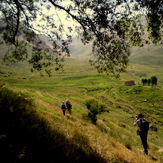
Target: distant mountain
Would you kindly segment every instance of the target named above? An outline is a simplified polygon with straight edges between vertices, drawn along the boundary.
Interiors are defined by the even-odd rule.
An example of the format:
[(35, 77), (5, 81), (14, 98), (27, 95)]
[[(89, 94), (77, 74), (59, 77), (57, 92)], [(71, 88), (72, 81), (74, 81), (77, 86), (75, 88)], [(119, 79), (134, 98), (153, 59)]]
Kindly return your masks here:
[[(129, 62), (132, 63), (144, 65), (162, 66), (163, 66), (163, 46), (161, 45), (147, 45), (143, 47), (135, 47), (131, 49), (131, 55), (129, 58)], [(72, 58), (81, 59), (87, 59), (91, 57), (92, 51), (92, 45), (91, 43), (86, 45), (83, 44), (78, 38), (74, 38), (71, 47), (70, 45), (70, 50)]]
[[(44, 44), (39, 44), (39, 45), (43, 50), (48, 49), (50, 54), (54, 54), (55, 55), (52, 49), (53, 49), (52, 43), (50, 42), (47, 36), (43, 35), (37, 35), (36, 39), (35, 39), (34, 43), (36, 46), (38, 42), (42, 41), (43, 43)], [(5, 54), (6, 53), (8, 49), (7, 45), (4, 44), (0, 44), (0, 59), (2, 59)], [(23, 40), (27, 42), (27, 41), (24, 35), (21, 35), (20, 38), (20, 40)], [(27, 48), (29, 51), (30, 54), (32, 48), (30, 43), (29, 43)], [(1, 34), (0, 37), (1, 39)]]
[(72, 58), (81, 59), (87, 59), (91, 57), (92, 51), (92, 43), (91, 43), (84, 45), (80, 39), (78, 38), (73, 38), (73, 41), (71, 45), (70, 46), (70, 53)]
[[(147, 45), (144, 47), (138, 47), (132, 48), (131, 52), (131, 56), (129, 58), (129, 62), (132, 63), (144, 65), (148, 65), (163, 66), (163, 46), (161, 45), (156, 45), (158, 46), (152, 45)], [(92, 57), (92, 43), (91, 43), (84, 45), (80, 39), (76, 37), (77, 38), (73, 38), (72, 44), (69, 46), (70, 50), (70, 53), (71, 57), (69, 58), (80, 59), (88, 59)], [(52, 47), (52, 43), (46, 35), (38, 35), (38, 40), (36, 40), (36, 42), (40, 40), (46, 44), (41, 47), (44, 49), (49, 49), (51, 54), (53, 53), (52, 51), (53, 45)], [(0, 45), (0, 59), (2, 59), (7, 50), (7, 46), (3, 45)], [(25, 39), (23, 36), (22, 39)]]
[(157, 66), (163, 66), (163, 45), (148, 45), (147, 47), (147, 45), (144, 47), (136, 47), (131, 50), (131, 56), (129, 57), (130, 63), (138, 64), (142, 65)]
[(46, 42), (46, 44), (49, 48), (53, 49), (52, 41), (50, 41), (48, 37), (45, 35), (39, 35), (39, 37), (45, 44)]
[[(81, 59), (87, 59), (91, 57), (92, 51), (92, 45), (91, 43), (89, 44), (84, 45), (80, 39), (78, 38), (73, 38), (73, 42), (72, 43), (69, 47), (70, 51), (70, 58)], [(53, 44), (46, 35), (37, 35), (37, 39), (36, 37), (34, 45), (35, 44), (37, 44), (37, 42), (42, 41), (43, 43), (43, 45), (40, 45), (42, 49), (49, 49), (50, 54), (53, 54)], [(7, 47), (5, 44), (1, 44), (3, 45), (0, 45), (0, 59), (2, 58), (7, 51), (8, 48)], [(26, 42), (26, 38), (23, 36), (21, 36), (21, 40), (25, 40)], [(31, 46), (29, 43), (29, 47)]]

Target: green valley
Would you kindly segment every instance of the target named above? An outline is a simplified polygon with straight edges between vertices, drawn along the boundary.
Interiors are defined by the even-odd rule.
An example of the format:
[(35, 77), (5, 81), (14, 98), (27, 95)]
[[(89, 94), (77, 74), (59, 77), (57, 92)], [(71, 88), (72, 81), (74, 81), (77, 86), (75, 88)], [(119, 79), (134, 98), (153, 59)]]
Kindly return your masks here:
[[(28, 65), (23, 63), (5, 64), (1, 62), (0, 67), (0, 79), (1, 85), (0, 89), (1, 123), (5, 122), (4, 126), (1, 124), (0, 143), (3, 145), (2, 139), (6, 141), (7, 146), (5, 150), (11, 157), (13, 162), (53, 162), (57, 161), (78, 162), (91, 161), (89, 162), (133, 163), (162, 162), (163, 152), (163, 79), (162, 74), (163, 70), (162, 61), (162, 46), (160, 45), (154, 47), (146, 48), (133, 49), (130, 59), (130, 63), (125, 73), (121, 73), (120, 80), (103, 74), (98, 74), (87, 62), (87, 60), (71, 58), (65, 59), (65, 64), (63, 73), (53, 71), (52, 78), (46, 75), (42, 76), (36, 72), (31, 73)], [(141, 112), (150, 123), (158, 128), (157, 132), (150, 130), (148, 135), (149, 155), (147, 156), (142, 153), (143, 149), (140, 139), (136, 134), (137, 127), (132, 126), (135, 120), (135, 115)], [(108, 113), (102, 113), (98, 116), (97, 124), (93, 125), (87, 115), (88, 111), (85, 104), (88, 99), (92, 99), (96, 100), (100, 103), (105, 105), (110, 112)], [(146, 85), (144, 87), (141, 82), (142, 77), (150, 77), (154, 75), (158, 77), (158, 82), (157, 86)], [(63, 116), (61, 109), (62, 101), (66, 101), (68, 98), (72, 104), (72, 116), (66, 110), (66, 116)], [(126, 86), (124, 81), (134, 80), (136, 85), (132, 86)], [(6, 106), (6, 112), (4, 109)]]

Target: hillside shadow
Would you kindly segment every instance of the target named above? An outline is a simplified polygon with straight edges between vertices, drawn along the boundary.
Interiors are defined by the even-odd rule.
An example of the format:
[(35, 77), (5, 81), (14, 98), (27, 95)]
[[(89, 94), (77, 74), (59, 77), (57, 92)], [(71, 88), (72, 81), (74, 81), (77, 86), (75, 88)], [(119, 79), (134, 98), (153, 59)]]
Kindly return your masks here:
[[(76, 162), (74, 163), (81, 162), (98, 162), (102, 163), (107, 161), (89, 146), (89, 142), (85, 141), (85, 144), (81, 146), (71, 139), (68, 140), (64, 135), (54, 128), (52, 129), (44, 118), (37, 113), (31, 101), (26, 99), (28, 98), (23, 95), (17, 94), (2, 86), (0, 88), (0, 155), (0, 159), (8, 163), (12, 162), (17, 163), (24, 162), (22, 163), (44, 162), (48, 163), (59, 162)], [(78, 134), (75, 135), (79, 136)]]

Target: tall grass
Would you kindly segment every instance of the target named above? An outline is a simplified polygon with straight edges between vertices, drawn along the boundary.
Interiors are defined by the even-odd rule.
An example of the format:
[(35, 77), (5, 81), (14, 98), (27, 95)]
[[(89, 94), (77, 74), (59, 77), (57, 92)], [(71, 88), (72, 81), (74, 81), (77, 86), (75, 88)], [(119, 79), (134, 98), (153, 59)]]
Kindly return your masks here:
[[(83, 162), (87, 161), (92, 162), (107, 162), (115, 163), (119, 162), (123, 163), (128, 162), (134, 163), (141, 162), (153, 162), (150, 156), (146, 157), (138, 151), (137, 143), (139, 139), (133, 137), (133, 130), (126, 124), (126, 129), (122, 129), (119, 125), (119, 123), (122, 119), (121, 113), (117, 115), (117, 113), (122, 111), (108, 113), (114, 117), (107, 116), (104, 114), (99, 117), (98, 116), (97, 125), (93, 125), (88, 121), (78, 117), (80, 113), (75, 113), (75, 115), (66, 115), (65, 117), (61, 114), (55, 114), (49, 110), (54, 108), (49, 104), (46, 109), (38, 109), (40, 106), (33, 103), (33, 99), (16, 90), (9, 88), (9, 86), (1, 84), (0, 89), (0, 144), (1, 142), (0, 153), (7, 162), (79, 162)], [(129, 114), (124, 112), (122, 116), (129, 116)], [(42, 93), (41, 97), (44, 99)]]
[[(162, 162), (163, 153), (161, 153), (163, 141), (162, 134), (163, 134), (162, 121), (163, 98), (162, 89), (163, 84), (162, 71), (162, 67), (156, 66), (151, 66), (150, 64), (140, 65), (137, 60), (134, 64), (134, 56), (132, 62), (132, 66), (130, 65), (126, 73), (122, 74), (120, 81), (102, 74), (98, 74), (90, 67), (83, 62), (75, 61), (70, 59), (66, 61), (65, 71), (62, 75), (55, 72), (51, 78), (45, 76), (40, 78), (39, 73), (26, 73), (27, 69), (5, 66), (0, 65), (1, 71), (6, 74), (0, 73), (0, 79), (11, 85), (1, 85), (0, 92), (0, 122), (1, 129), (0, 132), (0, 150), (3, 156), (11, 156), (5, 158), (11, 161), (20, 162), (54, 162), (59, 160), (69, 162), (83, 162), (87, 160), (97, 162), (129, 162), (133, 163), (144, 162)], [(143, 113), (146, 119), (158, 128), (158, 132), (149, 131), (148, 137), (149, 151), (149, 156), (144, 156), (142, 153), (143, 150), (140, 139), (136, 134), (136, 130), (133, 126), (135, 114)], [(84, 103), (89, 99), (94, 99), (99, 102), (106, 105), (110, 112), (97, 115), (96, 125), (93, 125), (89, 119), (83, 116), (89, 113)], [(158, 78), (158, 86), (153, 88), (141, 85), (141, 77), (145, 76), (149, 77), (155, 74)], [(72, 104), (72, 115), (63, 116), (60, 107), (62, 101), (68, 99), (70, 100)], [(131, 87), (126, 87), (124, 82), (128, 80), (135, 80), (136, 85)]]
[(89, 146), (89, 142), (85, 136), (77, 131), (75, 132), (73, 137), (69, 139), (64, 135), (66, 134), (60, 131), (60, 126), (56, 126), (53, 124), (54, 120), (52, 116), (48, 115), (48, 119), (44, 115), (44, 111), (38, 111), (33, 104), (29, 98), (19, 92), (15, 92), (11, 90), (5, 85), (1, 84), (0, 87), (0, 142), (1, 146), (0, 147), (1, 161), (10, 162), (52, 162), (56, 161), (63, 162), (82, 162), (86, 161), (97, 162), (105, 162), (107, 161), (103, 158), (94, 150)]

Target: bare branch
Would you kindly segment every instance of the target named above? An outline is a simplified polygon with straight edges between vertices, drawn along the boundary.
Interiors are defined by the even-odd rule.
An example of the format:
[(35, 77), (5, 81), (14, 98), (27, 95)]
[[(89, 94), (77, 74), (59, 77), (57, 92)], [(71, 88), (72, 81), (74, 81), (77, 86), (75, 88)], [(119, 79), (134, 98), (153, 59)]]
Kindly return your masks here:
[(56, 10), (56, 6), (55, 9), (55, 10), (58, 18), (61, 24), (62, 28), (63, 28), (62, 22)]
[(18, 1), (19, 0), (14, 0), (15, 3), (17, 7), (17, 19), (16, 30), (13, 36), (13, 43), (15, 46), (15, 39), (18, 32), (20, 21), (20, 5)]
[(54, 2), (53, 0), (49, 0), (50, 3), (57, 8), (58, 8), (65, 11), (65, 12), (78, 22), (82, 27), (84, 31), (86, 30), (85, 26), (82, 24), (81, 20), (74, 15), (68, 10), (61, 6), (55, 3)]

